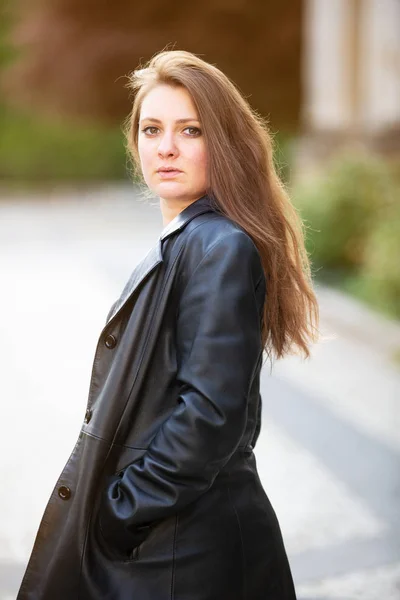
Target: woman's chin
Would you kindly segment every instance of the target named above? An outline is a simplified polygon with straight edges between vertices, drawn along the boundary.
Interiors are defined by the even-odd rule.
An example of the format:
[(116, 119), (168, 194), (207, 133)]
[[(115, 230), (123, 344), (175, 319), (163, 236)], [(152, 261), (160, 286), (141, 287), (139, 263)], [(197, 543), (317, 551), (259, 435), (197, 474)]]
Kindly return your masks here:
[(170, 199), (174, 199), (183, 197), (187, 197), (190, 193), (190, 189), (188, 189), (183, 185), (173, 181), (167, 181), (155, 186), (154, 190), (157, 195), (162, 198), (167, 200)]

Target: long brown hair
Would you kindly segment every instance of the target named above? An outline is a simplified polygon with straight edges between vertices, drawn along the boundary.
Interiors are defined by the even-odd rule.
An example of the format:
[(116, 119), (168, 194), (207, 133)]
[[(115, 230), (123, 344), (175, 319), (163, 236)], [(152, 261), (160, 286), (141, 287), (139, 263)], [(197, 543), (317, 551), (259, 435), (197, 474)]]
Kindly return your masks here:
[(132, 72), (128, 85), (135, 93), (133, 107), (126, 125), (127, 146), (136, 168), (140, 171), (137, 141), (141, 106), (144, 96), (155, 86), (161, 84), (184, 87), (190, 94), (197, 109), (208, 153), (208, 193), (216, 202), (219, 210), (242, 227), (253, 240), (260, 254), (266, 278), (267, 288), (262, 330), (263, 345), (268, 354), (279, 358), (289, 353), (299, 352), (309, 357), (309, 343), (317, 339), (318, 306), (311, 282), (310, 265), (304, 244), (302, 223), (290, 201), (274, 166), (272, 140), (264, 119), (253, 110), (230, 79), (217, 68), (189, 52), (173, 50), (160, 52), (143, 68)]

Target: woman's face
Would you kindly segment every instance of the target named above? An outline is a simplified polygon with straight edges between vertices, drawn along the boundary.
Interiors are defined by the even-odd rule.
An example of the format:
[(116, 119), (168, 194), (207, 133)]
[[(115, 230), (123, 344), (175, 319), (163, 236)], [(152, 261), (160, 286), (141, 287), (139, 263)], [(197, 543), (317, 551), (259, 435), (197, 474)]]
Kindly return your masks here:
[(205, 194), (207, 183), (207, 160), (205, 143), (196, 109), (190, 95), (185, 88), (166, 85), (158, 85), (145, 96), (140, 111), (138, 139), (138, 149), (143, 176), (148, 187), (159, 197), (166, 200), (189, 204)]

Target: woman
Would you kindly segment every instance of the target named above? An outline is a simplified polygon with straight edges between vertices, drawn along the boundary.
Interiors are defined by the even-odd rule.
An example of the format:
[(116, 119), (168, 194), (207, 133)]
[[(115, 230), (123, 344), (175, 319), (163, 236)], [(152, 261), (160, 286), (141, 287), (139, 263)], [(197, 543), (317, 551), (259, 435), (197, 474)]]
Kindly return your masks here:
[(263, 123), (224, 74), (190, 53), (172, 50), (155, 55), (147, 67), (134, 73), (130, 82), (136, 94), (127, 129), (128, 148), (149, 189), (158, 196), (165, 227), (156, 245), (135, 269), (122, 294), (111, 310), (96, 349), (85, 420), (78, 440), (49, 500), (19, 593), (18, 600), (268, 600), (293, 600), (295, 593), (278, 523), (258, 477), (253, 451), (260, 429), (261, 405), (259, 382), (263, 351), (278, 358), (296, 349), (308, 355), (308, 343), (314, 338), (317, 310), (299, 223), (273, 167), (270, 137)]

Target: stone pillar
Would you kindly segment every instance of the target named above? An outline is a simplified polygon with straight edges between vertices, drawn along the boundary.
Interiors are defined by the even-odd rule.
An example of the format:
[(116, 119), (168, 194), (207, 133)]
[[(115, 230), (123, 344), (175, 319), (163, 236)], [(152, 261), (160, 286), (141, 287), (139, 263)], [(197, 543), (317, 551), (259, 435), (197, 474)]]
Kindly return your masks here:
[(360, 53), (366, 57), (362, 64), (362, 72), (361, 89), (362, 101), (359, 108), (361, 125), (369, 132), (373, 133), (399, 127), (400, 121), (400, 0), (364, 0), (364, 20), (360, 38)]
[(314, 167), (342, 147), (356, 145), (374, 149), (379, 152), (400, 154), (400, 0), (305, 0), (304, 8), (302, 73), (303, 81), (302, 120), (302, 134), (299, 145), (298, 166)]

